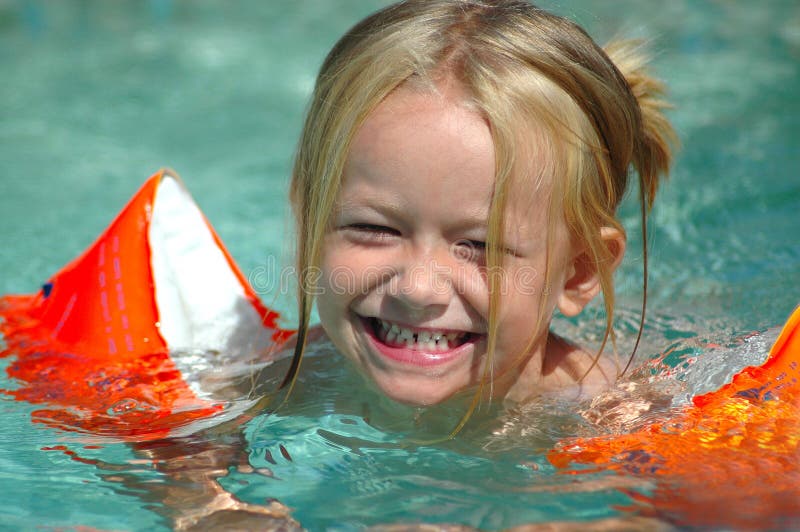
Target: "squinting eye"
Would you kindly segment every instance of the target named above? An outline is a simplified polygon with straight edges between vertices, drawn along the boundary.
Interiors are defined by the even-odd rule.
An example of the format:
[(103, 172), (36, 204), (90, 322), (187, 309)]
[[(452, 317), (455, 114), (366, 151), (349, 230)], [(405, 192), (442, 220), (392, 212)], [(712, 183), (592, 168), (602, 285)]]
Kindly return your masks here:
[(384, 226), (378, 224), (360, 223), (353, 223), (343, 226), (340, 230), (344, 231), (349, 238), (358, 242), (370, 243), (383, 241), (402, 235), (399, 231), (390, 227)]
[(399, 231), (388, 227), (375, 224), (360, 223), (356, 223), (345, 226), (345, 229), (369, 233), (385, 234), (394, 235), (400, 235)]
[[(487, 244), (485, 241), (477, 240), (468, 240), (459, 240), (452, 245), (454, 255), (463, 260), (480, 261), (485, 260)], [(520, 254), (515, 250), (511, 248), (504, 248), (502, 253), (514, 257), (520, 257)]]
[(485, 254), (486, 246), (485, 242), (478, 240), (465, 240), (457, 240), (452, 246), (453, 255), (462, 260), (471, 261), (481, 260)]

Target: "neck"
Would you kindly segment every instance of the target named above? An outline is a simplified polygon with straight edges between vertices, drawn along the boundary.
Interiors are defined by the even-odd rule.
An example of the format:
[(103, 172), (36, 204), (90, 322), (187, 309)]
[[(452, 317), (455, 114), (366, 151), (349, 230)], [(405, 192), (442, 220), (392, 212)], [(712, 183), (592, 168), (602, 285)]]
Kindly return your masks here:
[(507, 403), (523, 403), (541, 395), (560, 394), (578, 399), (590, 397), (614, 383), (615, 374), (604, 359), (592, 369), (595, 356), (553, 333), (549, 331), (545, 340), (536, 344), (522, 364), (515, 367), (514, 376), (510, 379), (502, 397)]

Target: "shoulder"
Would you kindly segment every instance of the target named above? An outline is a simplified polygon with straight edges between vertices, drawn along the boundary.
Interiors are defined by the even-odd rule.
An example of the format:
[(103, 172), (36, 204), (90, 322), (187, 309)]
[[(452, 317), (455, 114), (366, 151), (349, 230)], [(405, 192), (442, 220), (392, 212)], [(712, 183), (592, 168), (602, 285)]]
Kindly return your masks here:
[(619, 371), (618, 365), (610, 356), (598, 354), (587, 350), (551, 332), (548, 339), (547, 352), (543, 367), (543, 393), (554, 393), (575, 394), (581, 398), (588, 398), (593, 397), (613, 386), (616, 382)]

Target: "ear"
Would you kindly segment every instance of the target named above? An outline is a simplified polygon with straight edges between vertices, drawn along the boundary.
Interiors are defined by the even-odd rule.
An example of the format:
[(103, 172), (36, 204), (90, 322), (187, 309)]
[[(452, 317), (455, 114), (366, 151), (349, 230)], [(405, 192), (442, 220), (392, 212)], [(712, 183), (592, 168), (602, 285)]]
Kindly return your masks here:
[[(567, 266), (567, 271), (563, 287), (557, 303), (559, 310), (566, 316), (574, 316), (580, 313), (583, 309), (601, 290), (600, 278), (598, 265), (584, 247), (575, 253)], [(601, 240), (609, 251), (610, 271), (614, 272), (621, 262), (626, 248), (626, 239), (624, 233), (617, 229), (609, 227), (601, 227)]]

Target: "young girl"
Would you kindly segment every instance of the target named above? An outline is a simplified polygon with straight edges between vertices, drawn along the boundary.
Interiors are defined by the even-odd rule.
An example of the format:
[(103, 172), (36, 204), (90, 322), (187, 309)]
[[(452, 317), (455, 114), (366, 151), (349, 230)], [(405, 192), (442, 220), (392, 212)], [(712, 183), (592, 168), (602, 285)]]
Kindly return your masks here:
[(653, 202), (660, 177), (668, 171), (673, 130), (661, 111), (661, 85), (646, 74), (642, 58), (629, 42), (600, 48), (576, 24), (518, 0), (412, 0), (389, 6), (355, 25), (332, 49), (320, 70), (300, 142), (291, 182), (291, 199), (298, 229), (299, 333), (287, 382), (294, 380), (309, 335), (312, 304), (316, 301), (323, 331), (341, 352), (389, 398), (411, 405), (432, 405), (464, 391), (516, 403), (546, 392), (570, 390), (586, 397), (612, 384), (623, 369), (613, 358), (586, 350), (548, 330), (555, 309), (574, 317), (601, 291), (606, 309), (606, 340), (613, 339), (613, 273), (625, 253), (626, 236), (615, 212), (627, 188), (631, 169), (635, 170), (641, 191), (642, 223)]
[[(589, 352), (548, 330), (554, 311), (574, 317), (602, 290), (606, 313), (606, 339), (613, 339), (613, 273), (623, 257), (627, 237), (615, 214), (633, 168), (639, 180), (643, 220), (654, 199), (659, 179), (669, 169), (672, 128), (661, 113), (660, 85), (643, 72), (643, 61), (629, 43), (601, 49), (577, 25), (518, 0), (411, 0), (384, 8), (355, 26), (335, 45), (321, 68), (299, 146), (291, 183), (291, 199), (298, 227), (299, 327), (285, 384), (294, 383), (307, 342), (324, 334), (377, 389), (397, 403), (415, 406), (437, 405), (463, 392), (474, 398), (457, 431), (481, 399), (518, 404), (544, 393), (594, 394), (612, 384), (623, 368), (602, 352)], [(216, 481), (230, 472), (246, 443), (239, 429), (223, 434), (230, 425), (217, 427), (214, 441), (168, 440), (137, 441), (136, 449), (172, 480), (162, 487), (118, 477), (164, 501), (177, 527), (210, 528), (216, 515), (231, 519), (231, 512), (260, 519), (277, 509), (242, 503)], [(168, 377), (179, 378), (165, 351), (158, 367), (147, 357), (145, 369), (159, 368), (155, 386), (173, 397), (178, 415), (188, 408)], [(130, 243), (118, 238), (95, 262), (106, 268), (96, 279), (100, 288), (123, 268), (116, 247)], [(112, 355), (138, 341), (123, 323), (123, 341), (108, 344)], [(73, 298), (55, 316), (57, 332), (72, 311)], [(116, 300), (104, 295), (91, 312), (104, 314)], [(113, 406), (139, 416), (139, 403), (127, 400)], [(322, 329), (309, 328), (313, 303), (317, 303)], [(47, 283), (36, 301), (44, 301), (60, 286)], [(98, 387), (84, 377), (90, 388), (107, 389), (104, 367)], [(147, 248), (142, 255), (142, 273), (151, 268)], [(279, 445), (281, 456), (291, 462), (289, 451)], [(132, 378), (130, 387), (149, 388)], [(165, 426), (174, 418), (160, 416)], [(181, 237), (180, 226), (169, 225)], [(114, 410), (100, 420), (113, 419)]]

